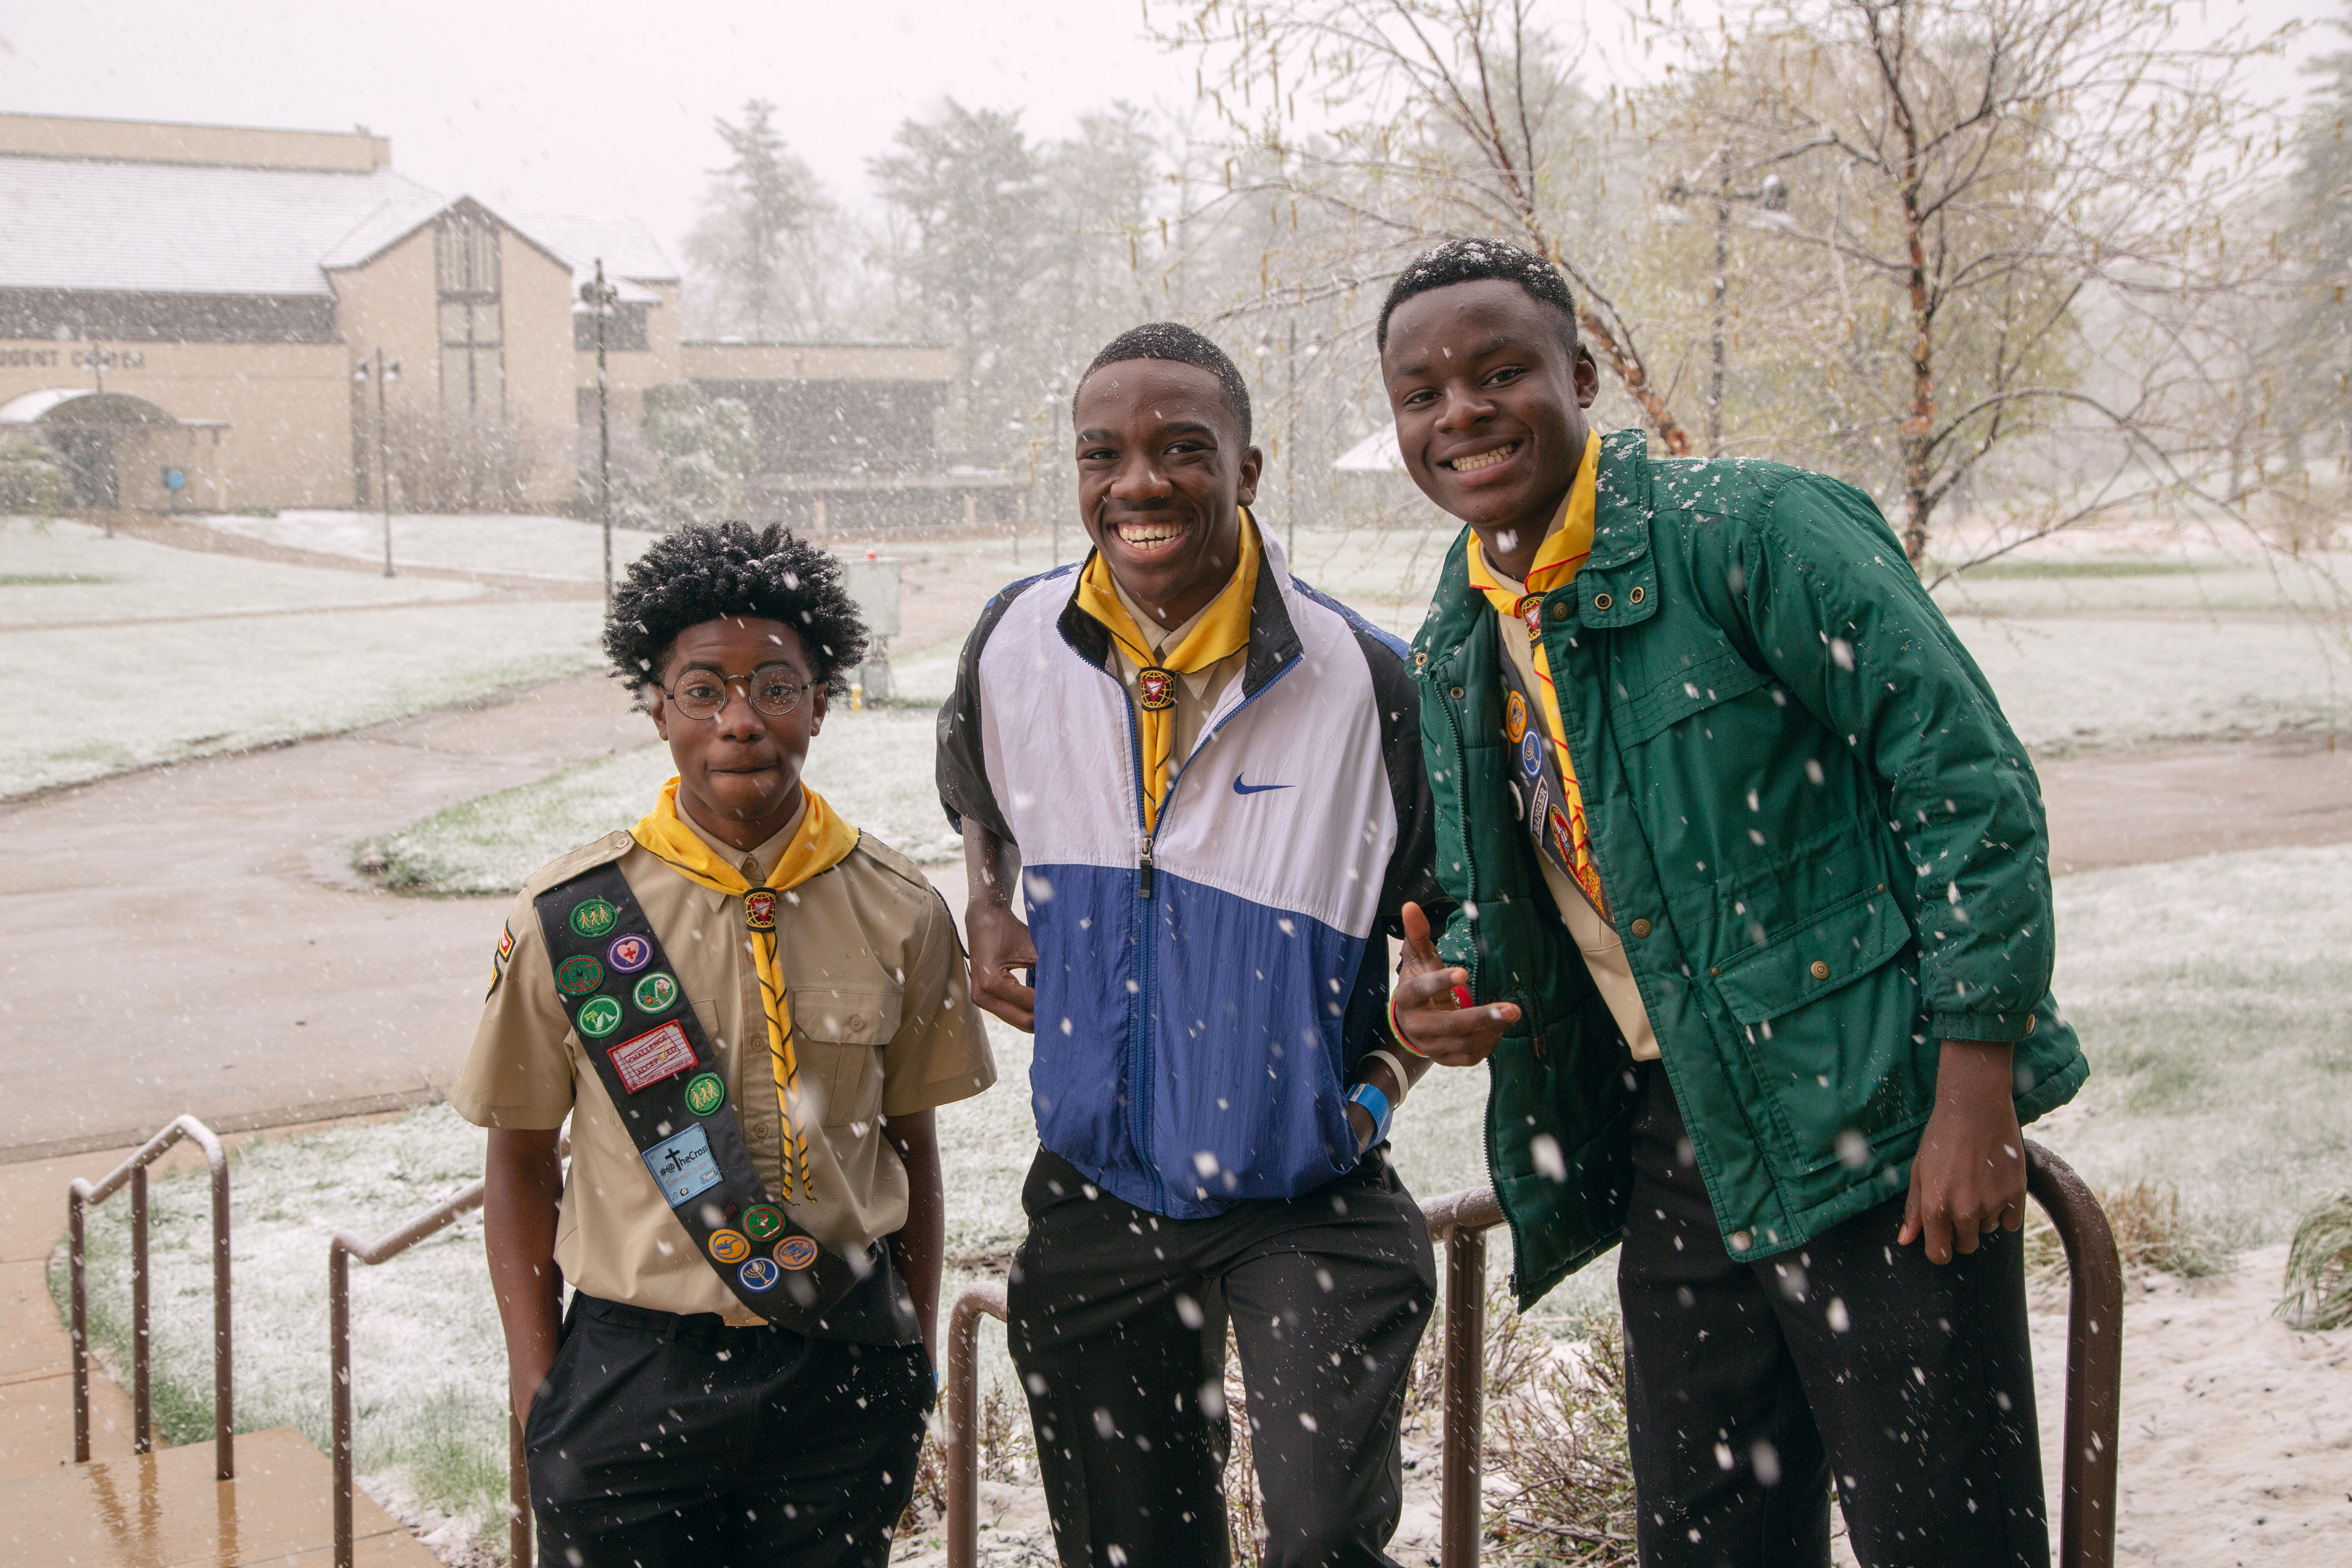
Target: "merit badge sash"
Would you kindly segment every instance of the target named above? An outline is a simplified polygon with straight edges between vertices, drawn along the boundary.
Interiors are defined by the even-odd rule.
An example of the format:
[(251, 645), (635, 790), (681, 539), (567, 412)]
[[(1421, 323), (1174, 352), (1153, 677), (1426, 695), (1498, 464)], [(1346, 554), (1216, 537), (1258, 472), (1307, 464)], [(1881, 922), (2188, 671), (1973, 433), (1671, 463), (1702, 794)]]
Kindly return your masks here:
[(901, 1343), (917, 1336), (914, 1320), (883, 1242), (852, 1260), (825, 1249), (770, 1198), (744, 1143), (714, 1051), (619, 866), (607, 862), (542, 893), (535, 900), (561, 999), (587, 1055), (652, 1176), (700, 1255), (748, 1309), (782, 1328), (829, 1336)]
[[(1563, 788), (1553, 747), (1548, 742), (1543, 716), (1521, 679), (1515, 661), (1505, 655), (1497, 658), (1505, 697), (1504, 738), (1511, 752), (1510, 782), (1525, 825), (1538, 855), (1561, 871), (1606, 925), (1614, 926), (1603, 897), (1578, 873), (1575, 846), (1583, 829), (1581, 800)], [(1506, 621), (1497, 635), (1513, 635)]]

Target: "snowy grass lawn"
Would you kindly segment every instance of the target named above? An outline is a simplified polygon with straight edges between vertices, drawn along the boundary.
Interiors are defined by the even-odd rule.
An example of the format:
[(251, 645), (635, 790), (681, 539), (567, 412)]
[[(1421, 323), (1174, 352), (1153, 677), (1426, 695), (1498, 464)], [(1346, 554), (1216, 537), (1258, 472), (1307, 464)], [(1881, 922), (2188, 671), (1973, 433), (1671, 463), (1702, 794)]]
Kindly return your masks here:
[(600, 608), (593, 602), (483, 602), (344, 613), (302, 613), (240, 620), (26, 631), (5, 636), (12, 677), (12, 721), (0, 735), (0, 796), (175, 760), (347, 730), (477, 698), (515, 683), (552, 679), (597, 667)]
[[(660, 786), (675, 771), (667, 744), (656, 743), (566, 770), (547, 779), (462, 803), (394, 835), (360, 847), (357, 858), (371, 867), (381, 863), (385, 885), (404, 891), (470, 894), (512, 891), (541, 864), (606, 832), (632, 826), (651, 805)], [(806, 777), (847, 820), (922, 864), (960, 859), (961, 841), (948, 828), (932, 784), (935, 730), (931, 712), (900, 707), (870, 708), (857, 713), (836, 704), (812, 746)]]
[[(603, 578), (603, 531), (597, 524), (552, 516), (395, 514), (391, 518), (394, 564), (412, 564), (601, 582)], [(209, 516), (202, 520), (212, 527), (278, 545), (381, 562), (383, 551), (383, 520), (381, 513), (289, 509), (272, 518)], [(614, 571), (617, 574), (659, 535), (617, 528), (613, 532)]]
[(108, 539), (98, 527), (69, 519), (0, 518), (0, 628), (382, 605), (467, 599), (483, 592), (472, 584), (330, 571), (180, 550), (125, 536)]

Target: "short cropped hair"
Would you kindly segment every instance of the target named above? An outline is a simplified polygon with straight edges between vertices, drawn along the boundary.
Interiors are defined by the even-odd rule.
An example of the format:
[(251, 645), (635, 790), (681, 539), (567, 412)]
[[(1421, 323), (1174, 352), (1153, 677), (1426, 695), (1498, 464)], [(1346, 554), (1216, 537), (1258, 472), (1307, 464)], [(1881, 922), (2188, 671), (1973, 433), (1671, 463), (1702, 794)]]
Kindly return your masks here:
[(779, 621), (793, 628), (814, 668), (803, 673), (838, 690), (840, 674), (863, 663), (870, 637), (856, 604), (845, 589), (840, 565), (828, 552), (773, 524), (757, 531), (740, 521), (712, 525), (691, 525), (659, 539), (629, 566), (624, 582), (616, 585), (603, 642), (615, 678), (634, 686), (660, 679), (662, 666), (677, 637), (692, 626), (730, 616)]
[(1552, 307), (1560, 314), (1567, 342), (1572, 349), (1577, 342), (1577, 315), (1572, 292), (1558, 268), (1544, 258), (1502, 241), (1465, 238), (1445, 242), (1420, 255), (1394, 279), (1380, 311), (1376, 331), (1377, 351), (1384, 353), (1391, 316), (1403, 302), (1418, 294), (1464, 282), (1500, 279), (1516, 284), (1536, 300)]
[(1207, 370), (1217, 378), (1229, 407), (1238, 420), (1242, 441), (1246, 447), (1252, 434), (1251, 402), (1246, 384), (1232, 359), (1215, 343), (1195, 329), (1175, 322), (1161, 321), (1143, 324), (1121, 333), (1097, 353), (1077, 383), (1080, 386), (1097, 371), (1115, 363), (1149, 359), (1185, 363)]

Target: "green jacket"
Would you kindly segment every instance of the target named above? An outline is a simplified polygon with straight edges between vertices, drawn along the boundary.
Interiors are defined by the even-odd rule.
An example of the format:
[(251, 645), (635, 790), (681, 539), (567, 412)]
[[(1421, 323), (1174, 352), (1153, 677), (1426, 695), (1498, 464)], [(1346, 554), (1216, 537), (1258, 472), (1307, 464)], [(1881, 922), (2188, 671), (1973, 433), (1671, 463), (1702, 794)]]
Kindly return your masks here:
[[(1573, 582), (1546, 595), (1540, 621), (1602, 879), (1727, 1247), (1749, 1258), (1782, 1251), (1902, 1191), (1933, 1099), (1942, 1038), (2016, 1042), (2017, 1112), (2028, 1121), (2072, 1098), (2088, 1066), (2049, 993), (2054, 943), (2044, 816), (2035, 773), (1983, 677), (1932, 602), (1872, 500), (1849, 485), (1781, 465), (1746, 461), (1651, 460), (1643, 434), (1609, 436), (1599, 466), (1595, 548)], [(1463, 907), (1439, 942), (1482, 1003), (1512, 999), (1524, 1016), (1494, 1053), (1486, 1128), (1488, 1164), (1517, 1247), (1515, 1287), (1524, 1307), (1617, 1241), (1627, 1208), (1635, 1081), (1628, 1051), (1550, 898), (1513, 802), (1513, 749), (1504, 741), (1496, 615), (1468, 582), (1458, 540), (1414, 647), (1440, 880)]]

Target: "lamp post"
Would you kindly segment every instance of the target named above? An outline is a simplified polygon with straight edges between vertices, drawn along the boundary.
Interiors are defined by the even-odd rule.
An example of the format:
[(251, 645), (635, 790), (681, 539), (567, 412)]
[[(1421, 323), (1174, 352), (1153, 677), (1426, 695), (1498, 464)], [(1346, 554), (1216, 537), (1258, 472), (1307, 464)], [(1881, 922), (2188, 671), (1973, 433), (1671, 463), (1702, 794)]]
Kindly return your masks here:
[(380, 345), (375, 350), (373, 361), (362, 361), (353, 374), (353, 382), (365, 383), (373, 377), (377, 390), (379, 477), (384, 550), (384, 575), (389, 578), (394, 575), (390, 501), (386, 384), (400, 379), (400, 363), (397, 360), (387, 361)]
[(612, 307), (618, 301), (618, 289), (605, 281), (602, 260), (596, 259), (593, 280), (582, 286), (580, 295), (594, 315), (596, 337), (597, 395), (600, 437), (598, 510), (603, 536), (604, 603), (609, 614), (613, 597), (613, 536), (610, 512), (608, 387), (606, 360), (606, 325)]
[[(1726, 369), (1726, 303), (1727, 296), (1728, 233), (1734, 204), (1749, 204), (1773, 214), (1786, 213), (1790, 187), (1778, 174), (1768, 174), (1754, 190), (1736, 189), (1730, 146), (1720, 144), (1709, 161), (1716, 165), (1717, 178), (1712, 193), (1716, 219), (1710, 375), (1706, 409), (1707, 457), (1720, 456), (1720, 419)], [(1667, 201), (1679, 206), (1692, 193), (1690, 184), (1679, 179), (1667, 189)]]

